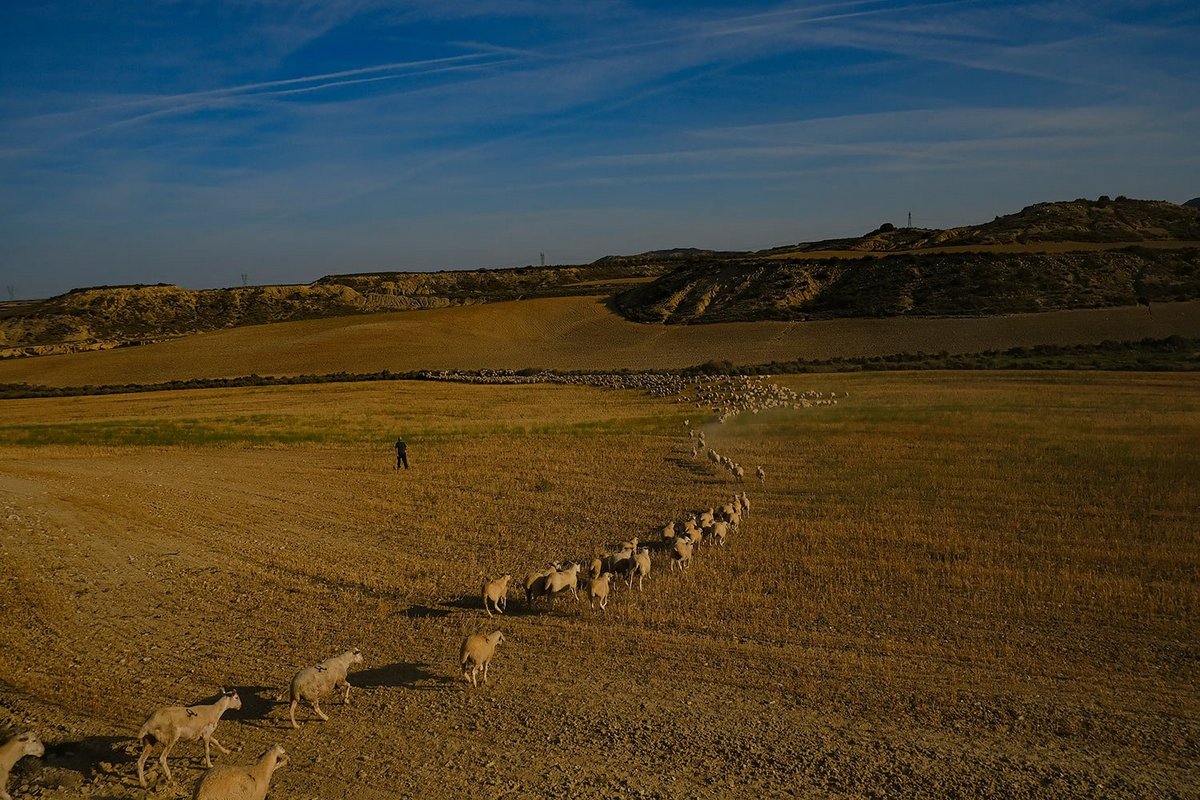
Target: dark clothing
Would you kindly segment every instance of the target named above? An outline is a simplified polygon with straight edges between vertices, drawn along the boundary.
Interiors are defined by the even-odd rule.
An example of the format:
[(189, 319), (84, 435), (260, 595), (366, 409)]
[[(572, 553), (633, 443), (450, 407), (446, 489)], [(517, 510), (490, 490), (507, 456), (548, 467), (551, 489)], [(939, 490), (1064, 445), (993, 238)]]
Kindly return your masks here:
[(397, 457), (396, 469), (400, 469), (402, 467), (407, 470), (409, 468), (406, 451), (406, 443), (401, 439), (396, 442), (395, 446)]

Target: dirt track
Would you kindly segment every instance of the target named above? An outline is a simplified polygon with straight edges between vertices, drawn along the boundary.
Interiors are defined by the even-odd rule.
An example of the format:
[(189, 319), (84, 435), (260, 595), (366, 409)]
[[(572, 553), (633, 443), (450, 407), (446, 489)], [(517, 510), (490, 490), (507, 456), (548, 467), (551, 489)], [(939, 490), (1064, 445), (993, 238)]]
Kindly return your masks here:
[[(86, 780), (83, 786), (43, 797), (140, 797), (127, 748), (144, 715), (156, 705), (199, 702), (224, 684), (239, 687), (245, 706), (222, 723), (222, 740), (241, 749), (218, 763), (247, 762), (278, 740), (292, 756), (271, 797), (642, 797), (980, 795), (1186, 796), (1195, 792), (1200, 719), (1196, 702), (1195, 546), (1164, 573), (1158, 618), (1102, 611), (1129, 601), (1103, 597), (1069, 607), (987, 615), (974, 611), (974, 590), (932, 575), (915, 620), (890, 571), (904, 567), (871, 555), (882, 550), (823, 531), (836, 516), (851, 536), (880, 535), (879, 548), (901, 547), (910, 533), (871, 510), (896, 510), (837, 493), (856, 484), (837, 437), (861, 435), (844, 426), (873, 425), (870, 413), (779, 421), (772, 441), (761, 427), (713, 429), (733, 454), (753, 447), (780, 480), (752, 493), (757, 504), (742, 536), (725, 551), (704, 550), (688, 578), (669, 575), (660, 560), (644, 597), (618, 596), (606, 619), (564, 600), (556, 610), (487, 621), (475, 596), (480, 574), (528, 566), (646, 529), (684, 508), (719, 500), (730, 487), (681, 455), (674, 408), (627, 393), (562, 390), (594, 404), (592, 419), (666, 411), (657, 428), (540, 435), (485, 431), (433, 439), (414, 447), (415, 471), (397, 475), (386, 466), (386, 447), (341, 445), (115, 448), (82, 445), (0, 449), (0, 553), (6, 572), (0, 725), (35, 724), (50, 745), (44, 768), (24, 760), (15, 783)], [(1011, 447), (937, 422), (955, 391), (926, 388), (930, 398), (885, 427), (900, 438), (866, 459), (882, 483)], [(327, 704), (332, 721), (291, 732), (278, 696), (294, 670), (353, 644), (367, 652), (349, 708)], [(1113, 382), (1091, 402), (1074, 386), (1038, 385), (1051, 415), (1094, 421), (1105, 405), (1176, 396), (1190, 385), (1186, 376), (1127, 388)], [(984, 544), (996, 519), (1038, 521), (1049, 537), (1063, 509), (1050, 491), (1028, 508), (974, 508), (967, 493), (911, 520), (932, 529), (938, 516), (976, 520)], [(508, 635), (487, 690), (471, 691), (456, 679), (454, 657), (463, 633), (496, 627)], [(1122, 569), (1091, 544), (1048, 540), (1017, 548), (1060, 547), (1064, 566), (1120, 584)], [(1155, 502), (1158, 534), (1185, 528), (1195, 482)], [(197, 773), (195, 744), (177, 749), (180, 783), (145, 796), (181, 797)], [(795, 544), (782, 581), (760, 577), (776, 561), (778, 535)], [(1007, 570), (1039, 598), (1040, 554), (1029, 573), (1018, 555)], [(1129, 497), (1115, 497), (1115, 532), (1146, 509)], [(1024, 413), (1020, 390), (991, 395), (985, 381), (979, 391), (1010, 413)], [(1109, 531), (1107, 500), (1089, 494), (1091, 530)], [(871, 377), (857, 376), (851, 394), (868, 407)], [(965, 543), (959, 559), (989, 561), (979, 544)], [(898, 509), (920, 482), (887, 490)], [(1161, 420), (1195, 419), (1195, 408), (1183, 404)], [(1012, 481), (996, 461), (991, 481)], [(812, 439), (822, 425), (832, 450)], [(93, 398), (71, 406), (81, 419)], [(930, 424), (946, 439), (931, 447)]]

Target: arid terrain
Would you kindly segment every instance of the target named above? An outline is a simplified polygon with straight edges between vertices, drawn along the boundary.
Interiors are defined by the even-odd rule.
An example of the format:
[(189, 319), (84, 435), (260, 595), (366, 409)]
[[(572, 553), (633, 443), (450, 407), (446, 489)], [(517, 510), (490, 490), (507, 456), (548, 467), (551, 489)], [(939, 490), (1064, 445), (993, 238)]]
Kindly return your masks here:
[(544, 299), (281, 323), (229, 329), (139, 347), (0, 361), (0, 383), (26, 383), (59, 386), (158, 382), (178, 379), (245, 376), (427, 369), (517, 369), (543, 367), (562, 369), (682, 368), (717, 359), (741, 365), (793, 359), (940, 351), (960, 353), (1046, 344), (1076, 344), (1173, 336), (1200, 337), (1200, 301), (1156, 304), (1152, 312), (1137, 306), (964, 319), (837, 319), (802, 323), (768, 322), (673, 326), (635, 324), (612, 312), (603, 296)]
[[(244, 701), (217, 730), (234, 752), (217, 763), (247, 763), (276, 741), (292, 756), (271, 789), (275, 798), (1011, 796), (1193, 797), (1200, 788), (1200, 549), (1194, 517), (1200, 502), (1200, 387), (1194, 374), (932, 373), (789, 377), (788, 387), (840, 395), (836, 406), (739, 415), (719, 426), (693, 405), (631, 391), (568, 386), (486, 386), (407, 382), (179, 392), (4, 402), (0, 454), (0, 538), (6, 623), (0, 630), (0, 728), (35, 727), (47, 742), (47, 757), (17, 764), (14, 797), (186, 798), (200, 768), (196, 743), (174, 751), (175, 783), (137, 788), (133, 736), (155, 706), (203, 701), (232, 685)], [(736, 488), (726, 475), (690, 455), (685, 418), (738, 462), (765, 467), (766, 485), (747, 485), (754, 509), (725, 548), (705, 544), (682, 577), (657, 555), (643, 593), (620, 588), (604, 614), (567, 598), (529, 612), (514, 590), (508, 616), (489, 620), (478, 602), (480, 579), (592, 553), (726, 499)], [(331, 720), (290, 730), (281, 697), (294, 671), (356, 644), (367, 660), (351, 673), (352, 705), (325, 704)], [(487, 687), (474, 690), (457, 678), (456, 653), (464, 633), (501, 628), (506, 634)], [(412, 471), (395, 472), (390, 444), (399, 432), (409, 441)]]

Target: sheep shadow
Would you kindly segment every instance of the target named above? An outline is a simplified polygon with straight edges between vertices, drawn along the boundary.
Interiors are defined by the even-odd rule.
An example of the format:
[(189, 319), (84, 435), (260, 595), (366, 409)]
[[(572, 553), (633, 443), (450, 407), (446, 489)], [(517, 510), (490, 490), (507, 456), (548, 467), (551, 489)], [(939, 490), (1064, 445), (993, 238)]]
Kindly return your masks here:
[(669, 456), (664, 458), (664, 462), (671, 464), (697, 478), (704, 479), (710, 483), (714, 482), (712, 472), (706, 467), (704, 463), (686, 457), (676, 456)]
[[(544, 613), (544, 608), (541, 612), (536, 608), (529, 608), (523, 595), (519, 597), (510, 596), (505, 610), (502, 614), (493, 612), (494, 616), (490, 619), (497, 620), (507, 617), (517, 617)], [(478, 612), (485, 619), (489, 619), (485, 610), (480, 596), (476, 594), (462, 595), (454, 599), (446, 601), (444, 605), (448, 608), (469, 610)], [(446, 610), (443, 615), (451, 613)]]
[(451, 612), (445, 609), (432, 607), (419, 604), (412, 604), (402, 613), (406, 616), (412, 618), (441, 618), (450, 616)]
[(28, 761), (42, 769), (55, 768), (79, 773), (86, 779), (91, 778), (102, 762), (113, 764), (134, 760), (129, 749), (133, 737), (104, 736), (94, 735), (79, 739), (45, 743), (45, 755), (40, 762)]
[(376, 688), (403, 688), (417, 690), (427, 690), (453, 682), (450, 677), (434, 673), (428, 669), (429, 664), (422, 662), (398, 662), (383, 666), (352, 673), (349, 678), (355, 687), (367, 689)]
[(266, 720), (270, 711), (276, 706), (281, 691), (279, 687), (257, 686), (237, 686), (236, 689), (241, 700), (242, 706), (239, 712), (233, 712), (241, 721), (259, 721)]

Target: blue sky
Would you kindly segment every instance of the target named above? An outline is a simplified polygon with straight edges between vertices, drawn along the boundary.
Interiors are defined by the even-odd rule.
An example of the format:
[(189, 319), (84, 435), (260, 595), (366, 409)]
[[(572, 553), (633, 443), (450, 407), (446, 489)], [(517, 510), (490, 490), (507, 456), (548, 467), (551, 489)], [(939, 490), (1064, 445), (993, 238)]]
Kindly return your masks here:
[(602, 255), (676, 246), (749, 249), (866, 231), (885, 221), (941, 227), (984, 221), (1034, 202), (1106, 194), (1183, 201), (1200, 194), (1200, 6), (1193, 1), (1120, 3), (1095, 0), (1008, 2), (625, 2), (621, 0), (517, 0), (113, 2), (8, 2), (0, 10), (0, 282), (21, 297), (44, 296), (82, 285), (162, 281), (197, 287), (276, 282), (303, 282), (335, 272), (503, 266), (590, 261)]

